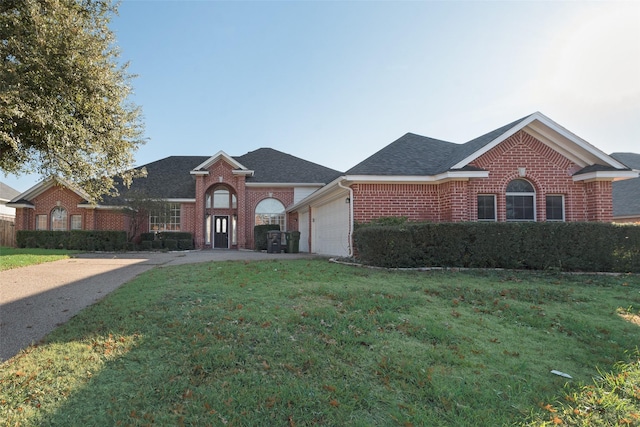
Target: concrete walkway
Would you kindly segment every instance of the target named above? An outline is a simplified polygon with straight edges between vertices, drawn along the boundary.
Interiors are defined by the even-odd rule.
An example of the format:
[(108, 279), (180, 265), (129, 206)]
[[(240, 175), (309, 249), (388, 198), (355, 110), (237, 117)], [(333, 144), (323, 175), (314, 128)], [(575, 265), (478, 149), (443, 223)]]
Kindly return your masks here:
[(252, 251), (206, 250), (207, 251), (128, 253), (97, 253), (77, 255), (73, 258), (0, 272), (0, 361), (4, 361), (16, 355), (21, 349), (38, 342), (58, 326), (66, 322), (84, 308), (98, 301), (117, 288), (142, 273), (155, 267), (215, 261), (240, 260), (255, 260), (313, 258), (311, 254), (270, 254)]

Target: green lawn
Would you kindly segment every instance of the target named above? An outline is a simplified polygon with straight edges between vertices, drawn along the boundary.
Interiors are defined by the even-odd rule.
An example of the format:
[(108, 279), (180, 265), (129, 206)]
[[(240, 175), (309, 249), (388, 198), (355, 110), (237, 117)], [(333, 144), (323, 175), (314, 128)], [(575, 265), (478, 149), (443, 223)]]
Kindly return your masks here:
[(4, 247), (0, 247), (0, 271), (37, 264), (69, 258), (73, 254), (80, 252), (78, 251), (53, 249), (38, 249), (30, 248), (24, 249)]
[[(321, 260), (214, 263), (158, 268), (143, 274), (53, 332), (44, 343), (0, 365), (0, 418), (7, 425), (90, 425), (297, 426), (314, 425), (487, 426), (568, 423), (573, 416), (580, 425), (616, 425), (587, 423), (604, 415), (622, 424), (638, 425), (640, 390), (631, 389), (631, 398), (620, 403), (602, 397), (593, 409), (571, 409), (583, 387), (606, 372), (614, 372), (617, 361), (633, 362), (640, 335), (637, 321), (640, 305), (640, 276), (567, 275), (519, 272), (447, 271), (419, 272), (383, 271), (337, 265)], [(572, 375), (572, 380), (551, 373), (552, 369)]]

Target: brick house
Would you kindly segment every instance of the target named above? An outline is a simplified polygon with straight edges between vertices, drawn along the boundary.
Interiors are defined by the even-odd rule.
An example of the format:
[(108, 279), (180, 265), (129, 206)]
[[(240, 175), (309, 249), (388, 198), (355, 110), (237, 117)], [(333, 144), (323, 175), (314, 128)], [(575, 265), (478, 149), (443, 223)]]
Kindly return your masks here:
[(238, 157), (232, 157), (221, 151), (213, 156), (172, 156), (144, 165), (148, 176), (134, 180), (129, 190), (121, 186), (119, 197), (108, 197), (95, 206), (87, 202), (88, 197), (81, 188), (56, 177), (46, 179), (13, 199), (8, 205), (15, 207), (17, 212), (16, 229), (21, 230), (131, 230), (131, 215), (126, 214), (128, 202), (133, 195), (166, 201), (167, 212), (163, 215), (150, 216), (139, 232), (162, 231), (179, 231), (193, 233), (196, 248), (253, 248), (253, 227), (257, 224), (279, 224), (282, 229), (297, 229), (295, 214), (287, 218), (285, 208), (301, 200), (338, 176), (341, 172), (268, 148), (262, 148)]
[(138, 193), (166, 201), (168, 212), (163, 216), (150, 216), (142, 231), (162, 230), (192, 232), (197, 248), (253, 248), (253, 227), (258, 224), (276, 223), (286, 230), (297, 230), (301, 232), (300, 250), (329, 255), (348, 255), (352, 253), (351, 235), (355, 221), (364, 222), (383, 216), (407, 216), (410, 220), (445, 221), (611, 221), (613, 217), (612, 187), (614, 181), (638, 177), (638, 172), (586, 142), (540, 113), (535, 113), (463, 144), (457, 144), (408, 133), (344, 173), (268, 148), (262, 148), (238, 157), (232, 157), (221, 151), (212, 156), (172, 156), (145, 165), (148, 177), (135, 180), (129, 191), (122, 188), (120, 197), (107, 199), (99, 205), (89, 205), (81, 189), (55, 178), (43, 181), (12, 200), (10, 204), (17, 209), (16, 229), (129, 229), (128, 216), (122, 213), (130, 194)]
[(463, 144), (457, 144), (408, 133), (355, 166), (326, 186), (287, 210), (298, 215), (302, 242), (308, 242), (305, 248), (314, 253), (337, 254), (352, 254), (352, 233), (355, 222), (365, 222), (383, 216), (405, 216), (412, 220), (443, 222), (478, 221), (613, 221), (612, 182), (637, 177), (638, 173), (575, 135), (540, 113), (534, 113)]

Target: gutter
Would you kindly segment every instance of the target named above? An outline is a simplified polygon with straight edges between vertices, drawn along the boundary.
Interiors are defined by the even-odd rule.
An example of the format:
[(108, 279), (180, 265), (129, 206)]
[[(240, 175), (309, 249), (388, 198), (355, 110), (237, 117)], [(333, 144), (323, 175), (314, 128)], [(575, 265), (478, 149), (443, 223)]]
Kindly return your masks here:
[(354, 212), (353, 205), (354, 200), (353, 191), (351, 187), (346, 187), (341, 183), (344, 181), (338, 181), (337, 183), (339, 187), (345, 189), (349, 191), (349, 218), (348, 241), (348, 247), (349, 257), (352, 258), (353, 256), (353, 244), (352, 237), (354, 225), (354, 221), (353, 212)]

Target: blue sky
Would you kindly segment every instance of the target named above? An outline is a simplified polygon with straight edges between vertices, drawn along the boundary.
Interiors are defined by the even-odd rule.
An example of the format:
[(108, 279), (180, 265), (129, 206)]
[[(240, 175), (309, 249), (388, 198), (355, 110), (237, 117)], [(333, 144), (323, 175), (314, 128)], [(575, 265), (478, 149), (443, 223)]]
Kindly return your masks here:
[[(130, 61), (130, 71), (136, 74), (134, 102), (142, 107), (148, 141), (136, 154), (136, 166), (172, 155), (212, 155), (221, 150), (235, 157), (265, 146), (344, 171), (406, 133), (411, 132), (460, 144), (538, 110), (605, 152), (640, 152), (640, 2), (462, 1), (123, 1), (112, 25), (123, 60)], [(38, 176), (0, 176), (1, 181), (22, 192), (38, 182)]]

